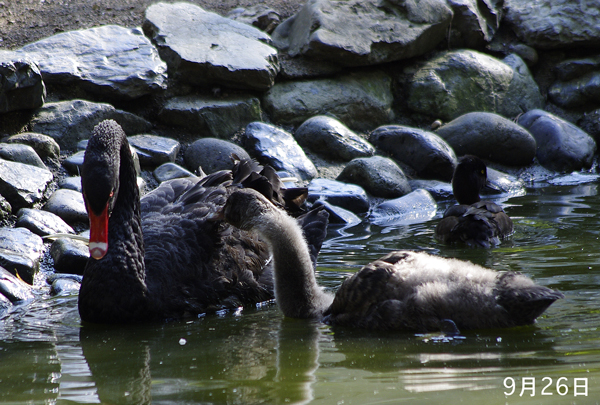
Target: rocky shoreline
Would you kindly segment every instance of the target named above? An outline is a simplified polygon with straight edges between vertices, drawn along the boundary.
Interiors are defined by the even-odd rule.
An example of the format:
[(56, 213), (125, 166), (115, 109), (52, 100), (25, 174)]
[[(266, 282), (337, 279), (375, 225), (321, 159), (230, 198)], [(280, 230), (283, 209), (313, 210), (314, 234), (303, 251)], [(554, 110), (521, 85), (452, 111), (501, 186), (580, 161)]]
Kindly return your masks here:
[[(429, 220), (438, 215), (437, 202), (451, 199), (450, 181), (459, 156), (477, 154), (491, 166), (490, 177), (506, 193), (524, 192), (523, 183), (579, 171), (596, 172), (596, 143), (600, 134), (600, 98), (596, 83), (600, 74), (600, 54), (588, 55), (600, 42), (600, 33), (591, 11), (581, 13), (549, 0), (532, 5), (526, 0), (506, 2), (452, 2), (433, 0), (419, 3), (391, 2), (384, 7), (376, 0), (337, 2), (311, 0), (283, 23), (274, 10), (258, 6), (232, 12), (228, 18), (188, 3), (154, 3), (146, 9), (144, 23), (138, 28), (109, 25), (59, 33), (16, 49), (0, 51), (0, 120), (3, 138), (0, 147), (0, 207), (0, 258), (21, 279), (40, 288), (50, 279), (56, 294), (76, 287), (88, 254), (84, 244), (68, 237), (46, 242), (41, 237), (56, 233), (78, 233), (86, 228), (87, 218), (77, 175), (83, 158), (83, 149), (94, 125), (105, 119), (114, 119), (123, 127), (140, 162), (140, 186), (149, 190), (168, 178), (197, 175), (231, 167), (230, 153), (259, 160), (309, 188), (309, 202), (327, 205), (333, 221), (348, 224), (364, 221), (387, 225)], [(0, 310), (32, 297), (30, 290), (6, 270), (0, 276)], [(46, 271), (38, 272), (42, 261), (53, 262)]]

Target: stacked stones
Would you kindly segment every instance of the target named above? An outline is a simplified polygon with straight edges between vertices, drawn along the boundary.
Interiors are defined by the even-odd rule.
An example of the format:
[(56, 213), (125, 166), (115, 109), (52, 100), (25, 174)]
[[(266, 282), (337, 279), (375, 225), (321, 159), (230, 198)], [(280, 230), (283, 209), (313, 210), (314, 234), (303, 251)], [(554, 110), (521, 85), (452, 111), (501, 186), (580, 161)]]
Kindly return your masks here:
[[(255, 158), (308, 185), (311, 203), (324, 205), (332, 212), (332, 220), (350, 224), (366, 220), (383, 226), (432, 219), (438, 212), (436, 201), (450, 198), (450, 179), (459, 156), (472, 153), (507, 172), (542, 166), (551, 175), (591, 169), (596, 152), (596, 140), (600, 135), (600, 54), (588, 54), (600, 44), (600, 28), (595, 21), (600, 5), (582, 2), (583, 11), (559, 2), (515, 0), (509, 2), (428, 0), (417, 2), (388, 1), (383, 8), (377, 0), (310, 0), (297, 14), (279, 24), (277, 13), (260, 7), (233, 11), (229, 19), (187, 3), (154, 3), (146, 11), (142, 29), (111, 25), (57, 34), (15, 50), (0, 50), (0, 116), (4, 138), (0, 144), (0, 234), (0, 257), (10, 271), (0, 272), (0, 309), (33, 297), (21, 279), (33, 284), (46, 250), (50, 252), (56, 273), (81, 273), (87, 256), (85, 245), (68, 237), (44, 244), (42, 236), (86, 229), (86, 215), (77, 174), (91, 129), (103, 119), (115, 119), (125, 130), (141, 167), (141, 187), (179, 176), (193, 176), (231, 167), (230, 154)], [(506, 191), (523, 190), (519, 178), (492, 169), (489, 176)], [(77, 277), (43, 277), (54, 281), (55, 294), (78, 287)]]

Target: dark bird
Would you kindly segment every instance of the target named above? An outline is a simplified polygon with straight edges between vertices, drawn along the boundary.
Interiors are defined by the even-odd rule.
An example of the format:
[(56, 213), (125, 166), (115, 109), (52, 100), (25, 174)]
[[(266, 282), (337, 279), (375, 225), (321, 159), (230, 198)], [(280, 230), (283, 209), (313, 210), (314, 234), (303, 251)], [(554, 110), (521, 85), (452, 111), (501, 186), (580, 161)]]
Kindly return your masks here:
[[(248, 160), (236, 162), (233, 169), (214, 173), (203, 178), (182, 178), (165, 182), (140, 200), (134, 161), (125, 133), (115, 121), (106, 120), (96, 126), (88, 143), (81, 172), (83, 193), (90, 222), (90, 258), (87, 262), (79, 295), (79, 310), (82, 320), (97, 323), (120, 323), (171, 319), (258, 303), (273, 298), (272, 262), (266, 243), (253, 234), (237, 229), (222, 221), (218, 216), (232, 191), (241, 187), (256, 187), (281, 209), (284, 205), (291, 209), (301, 202), (305, 190), (285, 190), (273, 169)], [(312, 249), (317, 253), (322, 241), (312, 239)]]
[(448, 208), (436, 228), (435, 237), (443, 243), (448, 244), (458, 242), (463, 242), (470, 246), (490, 247), (499, 244), (501, 240), (513, 234), (513, 222), (498, 204), (488, 201), (481, 201), (480, 193), (485, 187), (494, 188), (488, 182), (486, 165), (479, 157), (467, 155), (461, 158), (455, 169), (452, 180), (452, 189), (458, 204)]
[(308, 247), (296, 222), (284, 212), (278, 209), (260, 194), (245, 188), (231, 194), (225, 206), (224, 217), (227, 222), (241, 229), (257, 232), (267, 243), (273, 254), (276, 303), (285, 316), (295, 318), (318, 318), (330, 324), (369, 329), (425, 332), (438, 330), (456, 332), (461, 329), (499, 328), (531, 324), (556, 300), (564, 296), (559, 292), (536, 284), (529, 278), (517, 272), (498, 272), (464, 261), (411, 251), (394, 251), (363, 267), (359, 272), (345, 280), (335, 295), (327, 293), (318, 285), (314, 274)]

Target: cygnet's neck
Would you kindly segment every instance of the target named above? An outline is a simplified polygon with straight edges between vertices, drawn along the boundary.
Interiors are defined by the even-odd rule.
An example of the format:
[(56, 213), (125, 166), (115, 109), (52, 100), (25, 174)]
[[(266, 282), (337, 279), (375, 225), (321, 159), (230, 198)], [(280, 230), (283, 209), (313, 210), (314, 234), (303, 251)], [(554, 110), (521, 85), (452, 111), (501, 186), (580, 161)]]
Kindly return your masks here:
[(301, 318), (319, 318), (331, 304), (333, 296), (325, 292), (318, 286), (313, 269), (308, 247), (299, 224), (293, 218), (273, 207), (261, 216), (256, 223), (256, 229), (267, 242), (272, 251), (275, 271), (275, 296), (278, 305), (286, 317)]

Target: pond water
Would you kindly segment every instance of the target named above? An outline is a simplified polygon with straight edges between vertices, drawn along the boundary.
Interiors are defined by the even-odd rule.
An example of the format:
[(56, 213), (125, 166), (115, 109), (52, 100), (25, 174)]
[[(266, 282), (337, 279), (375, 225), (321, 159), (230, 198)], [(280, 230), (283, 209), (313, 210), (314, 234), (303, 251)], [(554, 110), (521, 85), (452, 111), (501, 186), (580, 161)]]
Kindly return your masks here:
[(467, 331), (452, 339), (438, 334), (380, 333), (333, 328), (311, 321), (284, 319), (273, 303), (198, 319), (160, 324), (112, 327), (81, 325), (75, 296), (49, 298), (45, 293), (32, 303), (15, 307), (0, 318), (0, 404), (76, 403), (141, 404), (276, 404), (299, 403), (322, 404), (422, 404), (483, 401), (487, 404), (566, 404), (591, 404), (600, 402), (600, 203), (596, 176), (582, 177), (572, 184), (567, 177), (557, 184), (539, 183), (520, 195), (506, 196), (500, 199), (515, 224), (515, 236), (493, 249), (473, 249), (437, 244), (432, 234), (439, 217), (420, 223), (384, 228), (362, 224), (345, 229), (331, 228), (319, 260), (318, 282), (334, 290), (346, 276), (391, 250), (408, 248), (465, 259), (499, 270), (524, 272), (541, 284), (563, 291), (565, 298), (552, 305), (535, 325), (510, 329)]

